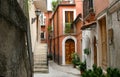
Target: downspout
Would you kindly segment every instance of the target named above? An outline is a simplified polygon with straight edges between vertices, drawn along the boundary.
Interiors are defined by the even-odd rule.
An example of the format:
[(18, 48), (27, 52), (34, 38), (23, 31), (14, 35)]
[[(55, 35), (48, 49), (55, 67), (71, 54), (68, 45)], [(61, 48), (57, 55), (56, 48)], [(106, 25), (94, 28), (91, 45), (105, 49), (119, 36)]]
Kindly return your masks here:
[(57, 36), (58, 48), (58, 64), (60, 64), (59, 59), (60, 55), (59, 54), (59, 22), (58, 24), (59, 20), (59, 10), (58, 8), (57, 15)]

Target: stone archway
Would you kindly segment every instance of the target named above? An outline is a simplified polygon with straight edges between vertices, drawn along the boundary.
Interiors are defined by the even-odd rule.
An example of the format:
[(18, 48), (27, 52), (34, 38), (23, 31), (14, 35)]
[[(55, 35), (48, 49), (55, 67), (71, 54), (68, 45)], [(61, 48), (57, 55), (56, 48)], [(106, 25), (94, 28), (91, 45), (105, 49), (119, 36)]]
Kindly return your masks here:
[(74, 40), (70, 39), (68, 39), (67, 41), (66, 39), (65, 46), (65, 63), (67, 64), (71, 64), (72, 60), (71, 55), (72, 54), (75, 52), (75, 44)]
[(65, 57), (66, 53), (65, 52), (65, 44), (68, 39), (72, 39), (74, 41), (75, 49), (75, 53), (77, 49), (77, 41), (75, 37), (73, 36), (68, 36), (64, 38), (62, 42), (62, 65), (65, 65), (66, 64)]

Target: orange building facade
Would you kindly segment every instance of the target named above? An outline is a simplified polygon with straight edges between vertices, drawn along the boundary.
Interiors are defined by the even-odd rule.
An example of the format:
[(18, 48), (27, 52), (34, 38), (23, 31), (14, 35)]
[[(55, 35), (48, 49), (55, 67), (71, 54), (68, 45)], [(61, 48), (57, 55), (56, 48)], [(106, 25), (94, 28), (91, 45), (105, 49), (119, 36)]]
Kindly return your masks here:
[(71, 2), (69, 1), (63, 1), (59, 3), (51, 18), (52, 28), (52, 32), (51, 47), (51, 52), (53, 56), (54, 61), (57, 62), (57, 63), (62, 65), (71, 64), (71, 54), (75, 52), (79, 54), (79, 57), (81, 52), (80, 49), (81, 51), (80, 47), (81, 49), (80, 42), (81, 36), (80, 29), (81, 23), (79, 23), (78, 22), (77, 27), (75, 23), (73, 23), (78, 15), (81, 14), (82, 14), (82, 1), (80, 0), (76, 0)]

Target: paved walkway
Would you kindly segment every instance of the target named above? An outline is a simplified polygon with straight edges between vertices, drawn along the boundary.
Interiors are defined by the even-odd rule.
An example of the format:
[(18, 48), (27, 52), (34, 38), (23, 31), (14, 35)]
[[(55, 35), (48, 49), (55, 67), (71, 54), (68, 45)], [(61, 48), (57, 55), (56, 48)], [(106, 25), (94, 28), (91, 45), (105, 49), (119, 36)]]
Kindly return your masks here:
[(34, 77), (80, 77), (80, 71), (77, 69), (72, 67), (72, 65), (62, 66), (58, 65), (52, 61), (50, 61), (49, 64), (49, 73), (44, 74), (40, 73), (34, 73)]

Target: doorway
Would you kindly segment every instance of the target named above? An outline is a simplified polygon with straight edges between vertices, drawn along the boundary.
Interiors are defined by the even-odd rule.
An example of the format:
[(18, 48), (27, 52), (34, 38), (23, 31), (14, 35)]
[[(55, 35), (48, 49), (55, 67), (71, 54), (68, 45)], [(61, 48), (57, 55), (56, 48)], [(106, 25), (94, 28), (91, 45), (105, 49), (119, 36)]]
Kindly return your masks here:
[(102, 57), (101, 61), (102, 59), (101, 65), (102, 63), (102, 68), (105, 69), (107, 68), (107, 38), (106, 25), (106, 17), (104, 17), (99, 20), (100, 32), (101, 46), (100, 44), (101, 48), (101, 59)]
[(75, 52), (75, 44), (74, 40), (70, 39), (68, 39), (67, 41), (66, 39), (65, 46), (65, 60), (66, 64), (71, 64), (72, 61), (71, 54)]

